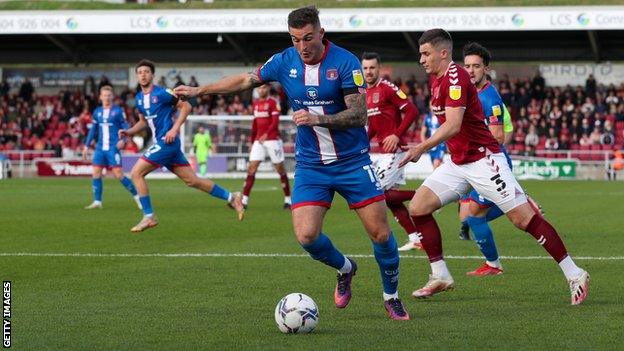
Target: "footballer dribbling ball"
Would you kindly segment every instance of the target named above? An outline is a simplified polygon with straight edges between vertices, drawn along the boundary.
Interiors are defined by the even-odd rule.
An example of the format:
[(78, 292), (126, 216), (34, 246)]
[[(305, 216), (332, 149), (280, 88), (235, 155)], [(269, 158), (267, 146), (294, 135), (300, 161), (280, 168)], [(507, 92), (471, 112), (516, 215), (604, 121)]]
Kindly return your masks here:
[(300, 334), (309, 333), (314, 330), (318, 322), (319, 315), (316, 303), (307, 295), (300, 293), (291, 293), (280, 300), (275, 309), (275, 321), (280, 331), (284, 333), (298, 333)]

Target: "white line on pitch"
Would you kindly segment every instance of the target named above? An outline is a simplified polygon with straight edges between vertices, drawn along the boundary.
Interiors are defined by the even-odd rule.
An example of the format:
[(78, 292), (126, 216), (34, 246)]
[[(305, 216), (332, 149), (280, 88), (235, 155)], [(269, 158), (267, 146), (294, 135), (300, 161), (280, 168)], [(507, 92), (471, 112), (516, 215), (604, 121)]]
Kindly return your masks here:
[[(225, 257), (260, 258), (291, 258), (310, 257), (306, 254), (268, 253), (82, 253), (78, 252), (74, 253), (46, 253), (24, 252), (5, 252), (0, 254), (0, 257), (104, 257), (102, 258), (111, 257), (135, 258), (148, 257), (160, 257), (173, 258), (196, 257), (216, 258)], [(624, 260), (624, 256), (608, 256), (604, 257), (598, 256), (575, 256), (574, 260), (595, 260), (599, 261), (606, 260)], [(500, 256), (501, 259), (510, 260), (551, 260), (552, 258), (548, 256)], [(446, 255), (446, 259), (468, 260), (477, 259), (482, 260), (483, 256), (468, 256)], [(401, 255), (401, 258), (408, 259), (426, 259), (426, 256), (418, 255)], [(357, 258), (372, 258), (375, 256), (368, 254), (347, 254), (347, 256)]]

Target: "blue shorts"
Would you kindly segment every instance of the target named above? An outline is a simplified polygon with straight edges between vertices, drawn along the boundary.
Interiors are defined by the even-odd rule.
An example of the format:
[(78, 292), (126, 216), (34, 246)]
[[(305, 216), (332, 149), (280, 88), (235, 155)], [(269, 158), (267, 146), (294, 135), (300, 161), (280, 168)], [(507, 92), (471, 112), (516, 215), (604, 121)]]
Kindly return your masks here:
[(149, 163), (159, 167), (164, 167), (171, 169), (181, 166), (191, 166), (181, 149), (179, 139), (177, 139), (172, 144), (166, 144), (162, 139), (148, 148), (141, 158), (142, 159)]
[(121, 160), (121, 156), (119, 152), (116, 148), (114, 148), (106, 151), (102, 150), (95, 150), (93, 155), (92, 164), (94, 166), (106, 168), (115, 168), (122, 167)]
[(330, 209), (335, 191), (346, 199), (351, 209), (361, 208), (375, 202), (385, 200), (384, 192), (376, 176), (368, 153), (353, 160), (340, 161), (327, 165), (320, 165), (316, 166), (297, 164), (294, 177), (294, 183), (292, 197), (292, 208), (307, 206), (322, 206)]

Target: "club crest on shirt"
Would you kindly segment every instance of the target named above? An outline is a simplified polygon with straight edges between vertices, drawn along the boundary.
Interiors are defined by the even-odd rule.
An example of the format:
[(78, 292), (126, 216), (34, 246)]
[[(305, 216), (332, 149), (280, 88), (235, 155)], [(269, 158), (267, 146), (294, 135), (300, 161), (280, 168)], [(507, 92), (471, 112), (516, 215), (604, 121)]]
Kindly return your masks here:
[(363, 85), (364, 81), (363, 76), (360, 70), (352, 70), (353, 80), (355, 84), (355, 85), (359, 86)]
[(453, 85), (449, 86), (449, 97), (453, 100), (459, 100), (461, 97), (462, 92), (461, 91), (461, 86), (457, 85)]
[(380, 94), (378, 92), (374, 92), (372, 98), (372, 102), (376, 104), (379, 103), (380, 99)]
[(329, 80), (336, 80), (338, 77), (338, 73), (337, 69), (333, 68), (331, 68), (326, 70), (326, 79)]
[(158, 103), (158, 97), (156, 96), (152, 96), (151, 99), (151, 103), (156, 104), (154, 103)]

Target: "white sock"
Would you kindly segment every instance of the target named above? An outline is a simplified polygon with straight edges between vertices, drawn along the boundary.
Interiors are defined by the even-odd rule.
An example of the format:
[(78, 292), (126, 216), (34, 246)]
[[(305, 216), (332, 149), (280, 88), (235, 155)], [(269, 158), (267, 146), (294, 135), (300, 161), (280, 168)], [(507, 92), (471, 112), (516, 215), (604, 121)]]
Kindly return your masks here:
[(143, 216), (145, 217), (149, 217), (150, 218), (154, 216), (154, 213), (150, 213), (152, 214), (147, 214)]
[(97, 205), (101, 205), (103, 203), (100, 201), (94, 200), (93, 203)]
[(383, 295), (384, 302), (385, 301), (387, 301), (391, 299), (398, 299), (398, 291), (393, 294), (388, 294), (384, 292)]
[(566, 279), (571, 280), (579, 277), (583, 272), (583, 270), (578, 267), (574, 262), (570, 256), (565, 257), (562, 261), (558, 263), (563, 272), (566, 278)]
[(494, 261), (486, 261), (486, 264), (490, 266), (495, 268), (502, 269), (502, 266), (499, 259), (498, 259)]
[(450, 278), (451, 276), (449, 271), (444, 260), (440, 260), (429, 264), (430, 265), (432, 270), (432, 275), (437, 277), (444, 278)]
[(417, 233), (412, 233), (408, 235), (409, 240), (414, 243), (419, 243), (421, 242), (420, 238), (419, 233), (415, 232)]
[(248, 196), (243, 195), (242, 199), (242, 203), (245, 205), (249, 204), (248, 203)]
[(139, 195), (137, 194), (138, 195), (134, 195), (133, 198), (138, 201), (139, 201)]
[(343, 274), (351, 272), (352, 268), (352, 265), (350, 260), (346, 257), (345, 258), (345, 262), (343, 266), (343, 267), (338, 270), (339, 273)]
[(291, 197), (289, 196), (285, 196), (284, 198), (284, 202), (288, 204), (291, 204)]

